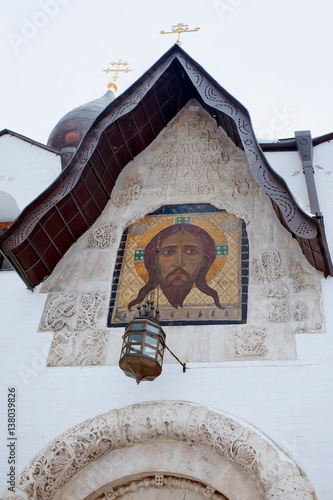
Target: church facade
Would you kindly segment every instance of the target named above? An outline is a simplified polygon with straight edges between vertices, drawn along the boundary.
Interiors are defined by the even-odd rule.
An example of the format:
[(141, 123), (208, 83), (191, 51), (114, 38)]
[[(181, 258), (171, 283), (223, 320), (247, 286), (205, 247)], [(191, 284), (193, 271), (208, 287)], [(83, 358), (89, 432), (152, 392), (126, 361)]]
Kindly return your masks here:
[[(0, 272), (6, 357), (3, 368), (11, 420), (3, 437), (12, 445), (1, 450), (1, 468), (7, 475), (2, 485), (2, 498), (61, 499), (204, 498), (238, 500), (271, 499), (329, 500), (333, 494), (330, 482), (331, 447), (333, 318), (330, 310), (332, 263), (329, 250), (333, 242), (330, 159), (332, 155), (331, 136), (313, 139), (308, 131), (297, 132), (294, 139), (258, 144), (247, 110), (176, 45), (117, 100), (109, 93), (75, 115), (75, 110), (58, 123), (49, 139), (49, 150), (62, 159), (62, 172), (0, 235), (2, 255), (15, 271)], [(159, 321), (166, 334), (166, 344), (186, 366), (185, 374), (170, 352), (165, 350), (162, 374), (152, 382), (136, 383), (118, 368), (124, 332), (136, 311), (150, 297), (159, 308)], [(89, 127), (82, 128), (81, 112), (89, 113)]]

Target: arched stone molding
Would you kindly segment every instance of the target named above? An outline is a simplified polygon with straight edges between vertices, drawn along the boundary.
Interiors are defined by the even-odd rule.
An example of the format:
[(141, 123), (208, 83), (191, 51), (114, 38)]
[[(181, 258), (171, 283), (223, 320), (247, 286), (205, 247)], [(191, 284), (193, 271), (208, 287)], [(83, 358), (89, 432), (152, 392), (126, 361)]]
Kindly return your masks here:
[(252, 492), (246, 499), (285, 500), (289, 499), (314, 500), (316, 496), (309, 482), (298, 466), (264, 435), (247, 424), (227, 414), (185, 402), (167, 402), (162, 401), (134, 405), (118, 410), (114, 410), (85, 421), (62, 434), (45, 447), (27, 466), (18, 479), (17, 485), (22, 499), (89, 500), (96, 499), (109, 489), (157, 472), (188, 478), (201, 483), (232, 500), (244, 500), (244, 491)]

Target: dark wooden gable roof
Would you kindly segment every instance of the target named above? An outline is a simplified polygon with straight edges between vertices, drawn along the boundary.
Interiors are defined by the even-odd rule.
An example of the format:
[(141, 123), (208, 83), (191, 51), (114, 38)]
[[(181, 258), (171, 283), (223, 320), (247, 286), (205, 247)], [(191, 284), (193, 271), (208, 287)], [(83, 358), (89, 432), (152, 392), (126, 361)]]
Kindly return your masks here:
[(268, 195), (281, 222), (297, 239), (306, 257), (313, 266), (327, 275), (333, 275), (333, 269), (326, 242), (323, 220), (309, 215), (299, 207), (285, 182), (269, 165), (255, 137), (249, 114), (245, 108), (227, 92), (200, 66), (179, 47), (175, 45), (149, 70), (125, 92), (106, 107), (104, 111), (99, 115), (82, 141), (77, 152), (67, 167), (51, 185), (21, 213), (17, 220), (0, 236), (1, 250), (16, 269), (29, 288), (33, 288), (48, 276), (68, 249), (96, 220), (106, 206), (118, 176), (122, 169), (153, 141), (190, 99), (195, 98), (210, 114), (239, 148), (243, 149), (247, 156), (253, 177)]

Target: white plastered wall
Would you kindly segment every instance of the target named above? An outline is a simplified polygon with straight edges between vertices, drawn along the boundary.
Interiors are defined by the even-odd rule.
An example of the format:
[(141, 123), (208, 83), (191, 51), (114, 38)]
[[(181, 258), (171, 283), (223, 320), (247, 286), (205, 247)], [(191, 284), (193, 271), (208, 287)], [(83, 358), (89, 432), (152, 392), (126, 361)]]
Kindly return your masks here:
[[(47, 295), (26, 290), (20, 279), (13, 273), (0, 273), (0, 295), (2, 314), (1, 351), (4, 355), (2, 364), (1, 419), (6, 422), (7, 387), (15, 387), (17, 395), (17, 473), (42, 448), (58, 435), (79, 422), (109, 410), (140, 402), (159, 400), (186, 400), (227, 412), (250, 423), (265, 433), (291, 456), (303, 468), (314, 487), (319, 500), (331, 500), (333, 492), (331, 481), (332, 445), (332, 391), (333, 329), (331, 307), (333, 296), (331, 278), (322, 281), (323, 299), (326, 333), (299, 334), (295, 335), (297, 359), (251, 359), (188, 363), (190, 369), (184, 375), (180, 366), (167, 359), (161, 376), (152, 383), (143, 383), (138, 386), (131, 380), (125, 377), (116, 365), (102, 366), (88, 366), (46, 367), (46, 359), (51, 345), (52, 333), (48, 331), (37, 332), (45, 301)], [(44, 285), (44, 290), (53, 293), (87, 293), (92, 289), (91, 280), (94, 275), (94, 293), (104, 293), (112, 275), (100, 277), (96, 270), (101, 253), (87, 247), (89, 235), (85, 235), (71, 249), (55, 271), (53, 279)], [(147, 197), (144, 206), (122, 176), (112, 200), (116, 200), (117, 195), (130, 192), (133, 196), (128, 207), (108, 207), (91, 231), (110, 222), (109, 215), (116, 216), (118, 242), (125, 223), (142, 209), (146, 213), (153, 201)], [(330, 201), (329, 148), (324, 145), (315, 148), (315, 157), (322, 150), (321, 169), (316, 169), (316, 181), (328, 236), (333, 233), (333, 225), (330, 215), (333, 209), (333, 201)], [(297, 157), (290, 157), (290, 169), (280, 153), (284, 172), (278, 172), (288, 180), (300, 181), (294, 189), (298, 197), (297, 189), (303, 189), (301, 174), (292, 177), (293, 172), (300, 169)], [(7, 461), (8, 453), (6, 447), (2, 446), (0, 452), (1, 489), (6, 486)], [(175, 327), (167, 330), (172, 348), (180, 355), (183, 347), (177, 342), (178, 333)], [(121, 333), (115, 332), (108, 347), (112, 356), (118, 357)], [(294, 241), (289, 242), (305, 270), (318, 276), (307, 264)], [(171, 198), (164, 197), (163, 203), (184, 203), (184, 193)], [(108, 266), (111, 270), (116, 256), (117, 244), (109, 250)], [(264, 206), (270, 209), (269, 200), (253, 185), (254, 190)], [(276, 242), (280, 234), (287, 234), (276, 221), (274, 228)], [(96, 255), (91, 275), (86, 265), (94, 251)], [(1, 443), (6, 441), (6, 427), (1, 426)], [(256, 257), (251, 248), (255, 241), (249, 234), (251, 258)], [(257, 306), (250, 299), (249, 312)], [(210, 326), (204, 336), (209, 336)]]
[[(60, 156), (50, 151), (8, 133), (0, 137), (0, 190), (14, 198), (20, 212), (45, 189), (46, 189), (61, 171), (61, 161)], [(6, 219), (6, 212), (3, 216), (0, 196), (0, 221), (10, 221), (14, 219)]]

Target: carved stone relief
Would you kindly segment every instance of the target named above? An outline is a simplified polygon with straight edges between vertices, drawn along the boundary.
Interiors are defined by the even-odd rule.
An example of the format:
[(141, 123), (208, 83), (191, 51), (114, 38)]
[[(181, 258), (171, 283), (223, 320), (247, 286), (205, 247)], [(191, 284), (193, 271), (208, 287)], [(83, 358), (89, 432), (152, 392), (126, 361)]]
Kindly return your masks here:
[(82, 294), (80, 308), (78, 312), (77, 319), (75, 326), (75, 330), (83, 330), (89, 327), (92, 328), (96, 327), (98, 321), (102, 316), (105, 311), (104, 311), (103, 307), (106, 302), (107, 294), (95, 293), (86, 293)]
[(77, 312), (75, 303), (77, 298), (76, 294), (70, 293), (66, 294), (51, 294), (47, 299), (41, 319), (39, 327), (39, 331), (58, 331), (69, 326), (69, 318), (73, 317)]
[(253, 273), (258, 283), (269, 283), (282, 277), (286, 274), (281, 264), (281, 259), (278, 251), (274, 250), (269, 250), (262, 253), (260, 259), (252, 259)]
[(304, 291), (309, 291), (313, 290), (316, 291), (320, 285), (313, 282), (313, 277), (312, 273), (308, 273), (302, 266), (300, 263), (293, 259), (291, 259), (290, 264), (290, 275), (291, 275), (294, 292), (298, 293)]
[(105, 357), (108, 338), (108, 332), (100, 330), (100, 326), (105, 326), (104, 316), (106, 313), (106, 305), (107, 294), (98, 293), (85, 293), (81, 295), (71, 294), (62, 294), (50, 295), (46, 302), (39, 328), (42, 331), (53, 331), (54, 335), (51, 346), (47, 362), (48, 366), (98, 365), (103, 364)]
[(107, 224), (109, 225), (104, 225), (97, 228), (91, 233), (89, 234), (88, 241), (88, 247), (94, 247), (98, 248), (103, 249), (107, 248), (114, 244), (116, 240), (116, 232), (117, 226), (114, 224)]
[[(308, 480), (295, 463), (262, 434), (249, 426), (220, 412), (215, 412), (204, 407), (182, 402), (161, 402), (155, 403), (138, 404), (124, 409), (114, 410), (86, 421), (77, 425), (51, 442), (29, 463), (17, 480), (18, 489), (24, 492), (27, 498), (37, 500), (52, 499), (62, 491), (68, 481), (73, 485), (77, 474), (84, 471), (88, 474), (90, 464), (101, 457), (109, 456), (108, 471), (112, 470), (112, 452), (132, 446), (132, 454), (135, 458), (135, 447), (144, 442), (147, 446), (150, 442), (171, 443), (179, 443), (183, 446), (190, 446), (204, 450), (211, 455), (211, 460), (226, 459), (231, 466), (238, 467), (244, 476), (259, 488), (266, 500), (274, 498), (279, 500), (293, 498), (295, 491), (299, 492), (303, 500), (314, 499), (314, 492)], [(109, 489), (103, 498), (117, 498), (117, 488)], [(91, 484), (95, 475), (94, 471), (91, 477), (86, 477), (85, 484)], [(207, 480), (206, 484), (220, 481), (219, 477)], [(173, 478), (164, 478), (162, 483), (173, 482)], [(201, 492), (208, 495), (211, 491), (209, 486)], [(77, 479), (82, 485), (82, 474)], [(155, 487), (160, 488), (155, 482), (152, 478)], [(123, 490), (120, 494), (124, 495), (127, 491)], [(146, 446), (147, 454), (151, 453)], [(178, 479), (183, 487), (182, 479)]]
[[(137, 200), (144, 186), (145, 194), (169, 199), (183, 197), (219, 197), (224, 194), (224, 187), (227, 183), (229, 194), (224, 196), (229, 202), (229, 206), (236, 207), (234, 199), (242, 198), (252, 189), (256, 190), (243, 174), (247, 164), (244, 153), (238, 149), (226, 135), (218, 130), (213, 120), (199, 107), (190, 103), (163, 133), (163, 140), (157, 141), (148, 148), (149, 153), (143, 154), (142, 163), (146, 167), (140, 170), (139, 178), (143, 177), (144, 181), (138, 179), (138, 173), (133, 171), (132, 178), (123, 179), (122, 186), (115, 199), (114, 204), (118, 207), (128, 207), (133, 200)], [(231, 176), (238, 174), (237, 180), (233, 181)], [(247, 203), (249, 209), (245, 213), (251, 210), (251, 203)]]
[(108, 331), (93, 330), (81, 332), (77, 331), (57, 332), (54, 334), (47, 362), (47, 366), (63, 366), (100, 365), (104, 364), (108, 339)]
[(238, 358), (247, 358), (259, 356), (264, 356), (269, 352), (265, 345), (265, 339), (267, 335), (265, 327), (261, 329), (256, 329), (236, 331), (234, 332), (235, 336), (235, 353)]
[(171, 498), (175, 500), (181, 500), (185, 498), (189, 500), (199, 500), (203, 498), (209, 498), (212, 500), (228, 500), (225, 496), (219, 493), (215, 492), (214, 488), (204, 485), (199, 482), (186, 478), (171, 476), (156, 476), (154, 477), (147, 477), (118, 486), (114, 490), (113, 488), (99, 496), (96, 500), (113, 500), (118, 498), (126, 500), (132, 499), (134, 493), (136, 500), (152, 500), (158, 498), (161, 500), (167, 500)]
[[(311, 273), (307, 272), (295, 258), (282, 257), (277, 250), (269, 250), (262, 253), (259, 258), (252, 259), (252, 275), (256, 282), (258, 298), (256, 305), (257, 313), (255, 319), (264, 318), (271, 323), (287, 323), (293, 325), (294, 333), (318, 333), (324, 330), (321, 300), (321, 289), (319, 273), (315, 272)], [(264, 289), (260, 286), (267, 283), (271, 284)], [(281, 264), (286, 260), (286, 265)]]
[(237, 194), (241, 196), (247, 196), (249, 191), (250, 186), (250, 182), (245, 178), (244, 177), (242, 178), (234, 179), (233, 181), (235, 185), (235, 190), (233, 194), (233, 197), (237, 196), (235, 195)]
[(135, 180), (131, 181), (129, 186), (127, 190), (118, 194), (114, 202), (114, 205), (119, 208), (122, 208), (127, 206), (133, 201), (138, 199), (143, 188), (143, 184), (142, 180), (133, 181)]
[(269, 321), (278, 322), (286, 322), (289, 318), (289, 306), (287, 302), (279, 302), (275, 301), (270, 303), (268, 318)]
[(272, 287), (268, 288), (267, 291), (267, 297), (272, 299), (275, 298), (280, 299), (284, 298), (288, 295), (289, 291), (286, 285), (284, 284), (279, 284), (279, 285)]
[(305, 303), (303, 302), (297, 302), (294, 306), (294, 321), (299, 321), (297, 322), (303, 321), (307, 319), (309, 314), (308, 309)]

